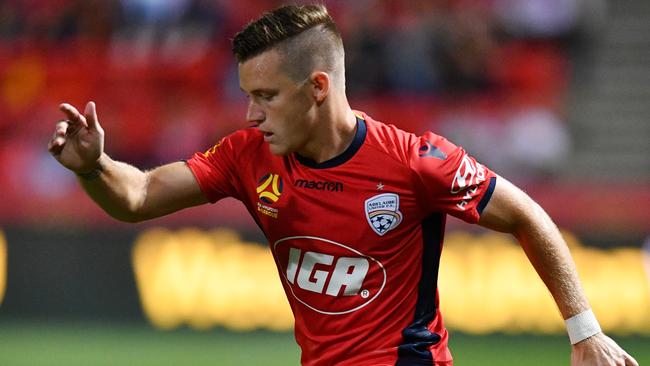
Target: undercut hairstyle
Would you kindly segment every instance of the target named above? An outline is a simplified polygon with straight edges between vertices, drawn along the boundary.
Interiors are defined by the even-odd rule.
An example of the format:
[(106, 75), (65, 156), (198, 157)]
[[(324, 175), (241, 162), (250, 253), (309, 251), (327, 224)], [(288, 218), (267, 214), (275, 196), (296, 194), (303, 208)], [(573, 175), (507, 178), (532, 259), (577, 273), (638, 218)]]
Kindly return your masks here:
[(259, 18), (251, 22), (241, 31), (235, 35), (232, 44), (232, 51), (238, 62), (242, 63), (266, 51), (273, 49), (277, 50), (283, 59), (281, 67), (286, 74), (296, 82), (306, 80), (314, 70), (326, 71), (330, 75), (336, 85), (344, 88), (345, 81), (344, 72), (344, 53), (343, 44), (340, 33), (324, 5), (288, 5), (264, 14)]

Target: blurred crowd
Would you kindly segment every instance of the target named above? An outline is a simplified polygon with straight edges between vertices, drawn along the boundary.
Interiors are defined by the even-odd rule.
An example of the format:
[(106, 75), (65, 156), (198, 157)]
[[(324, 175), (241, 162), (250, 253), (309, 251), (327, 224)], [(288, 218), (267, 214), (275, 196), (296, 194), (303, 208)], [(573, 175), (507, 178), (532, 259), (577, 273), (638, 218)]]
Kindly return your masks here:
[[(70, 102), (81, 108), (89, 100), (97, 101), (100, 120), (107, 133), (107, 151), (115, 157), (145, 168), (188, 157), (192, 152), (209, 148), (219, 137), (244, 125), (245, 100), (237, 83), (236, 65), (230, 54), (230, 38), (250, 20), (284, 2), (267, 0), (5, 0), (0, 3), (0, 162), (5, 169), (0, 182), (4, 192), (20, 196), (60, 197), (78, 189), (72, 176), (61, 169), (47, 154), (46, 146), (55, 122), (63, 116), (56, 110), (59, 102)], [(590, 38), (604, 13), (603, 1), (557, 0), (356, 0), (324, 1), (340, 27), (346, 48), (347, 82), (352, 106), (383, 120), (417, 132), (433, 130), (462, 145), (496, 170), (522, 180), (551, 178), (572, 148), (565, 121), (566, 92), (588, 49)]]

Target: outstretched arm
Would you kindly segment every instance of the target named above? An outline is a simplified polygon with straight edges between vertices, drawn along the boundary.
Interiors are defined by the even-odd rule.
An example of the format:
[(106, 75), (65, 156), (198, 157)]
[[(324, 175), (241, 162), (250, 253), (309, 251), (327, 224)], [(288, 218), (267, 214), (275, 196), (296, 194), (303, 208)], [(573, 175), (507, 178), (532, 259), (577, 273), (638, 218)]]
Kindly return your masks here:
[(57, 123), (55, 132), (48, 146), (48, 150), (62, 165), (76, 173), (82, 186), (91, 198), (110, 215), (122, 221), (135, 222), (157, 217), (191, 206), (207, 203), (206, 199), (188, 166), (182, 162), (176, 162), (145, 172), (125, 163), (114, 161), (103, 151), (104, 141), (104, 132), (98, 121), (95, 104), (91, 102), (86, 105), (84, 116), (72, 106), (64, 103), (60, 107), (67, 119)]
[[(479, 221), (480, 225), (495, 230), (513, 234), (518, 240), (535, 269), (551, 293), (564, 319), (570, 319), (577, 315), (584, 317), (591, 308), (579, 280), (573, 259), (558, 229), (543, 209), (522, 191), (503, 178), (499, 176), (494, 192)], [(574, 344), (572, 350), (572, 365), (622, 365), (639, 366), (636, 361), (613, 341), (598, 330), (596, 333)]]

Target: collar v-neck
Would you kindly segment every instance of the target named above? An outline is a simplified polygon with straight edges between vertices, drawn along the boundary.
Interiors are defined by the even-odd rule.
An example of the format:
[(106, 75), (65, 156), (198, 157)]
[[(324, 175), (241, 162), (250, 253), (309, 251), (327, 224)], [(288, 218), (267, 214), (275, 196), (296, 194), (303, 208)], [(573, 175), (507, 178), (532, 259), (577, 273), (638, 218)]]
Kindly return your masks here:
[(314, 169), (322, 169), (336, 167), (346, 162), (352, 158), (362, 145), (365, 140), (367, 130), (365, 120), (356, 115), (357, 125), (356, 132), (351, 144), (340, 154), (330, 159), (320, 163), (318, 163), (309, 158), (304, 157), (294, 152), (295, 157), (301, 164)]

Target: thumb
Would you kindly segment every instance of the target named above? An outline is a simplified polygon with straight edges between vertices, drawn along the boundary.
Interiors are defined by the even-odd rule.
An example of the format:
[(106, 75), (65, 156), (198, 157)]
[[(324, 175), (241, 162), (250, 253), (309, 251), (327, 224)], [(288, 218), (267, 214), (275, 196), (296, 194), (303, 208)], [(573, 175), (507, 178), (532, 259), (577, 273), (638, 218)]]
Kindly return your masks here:
[(88, 102), (85, 108), (84, 115), (86, 119), (88, 126), (89, 129), (94, 129), (94, 130), (98, 129), (99, 125), (98, 117), (97, 116), (96, 107), (95, 103), (91, 101), (92, 102)]

